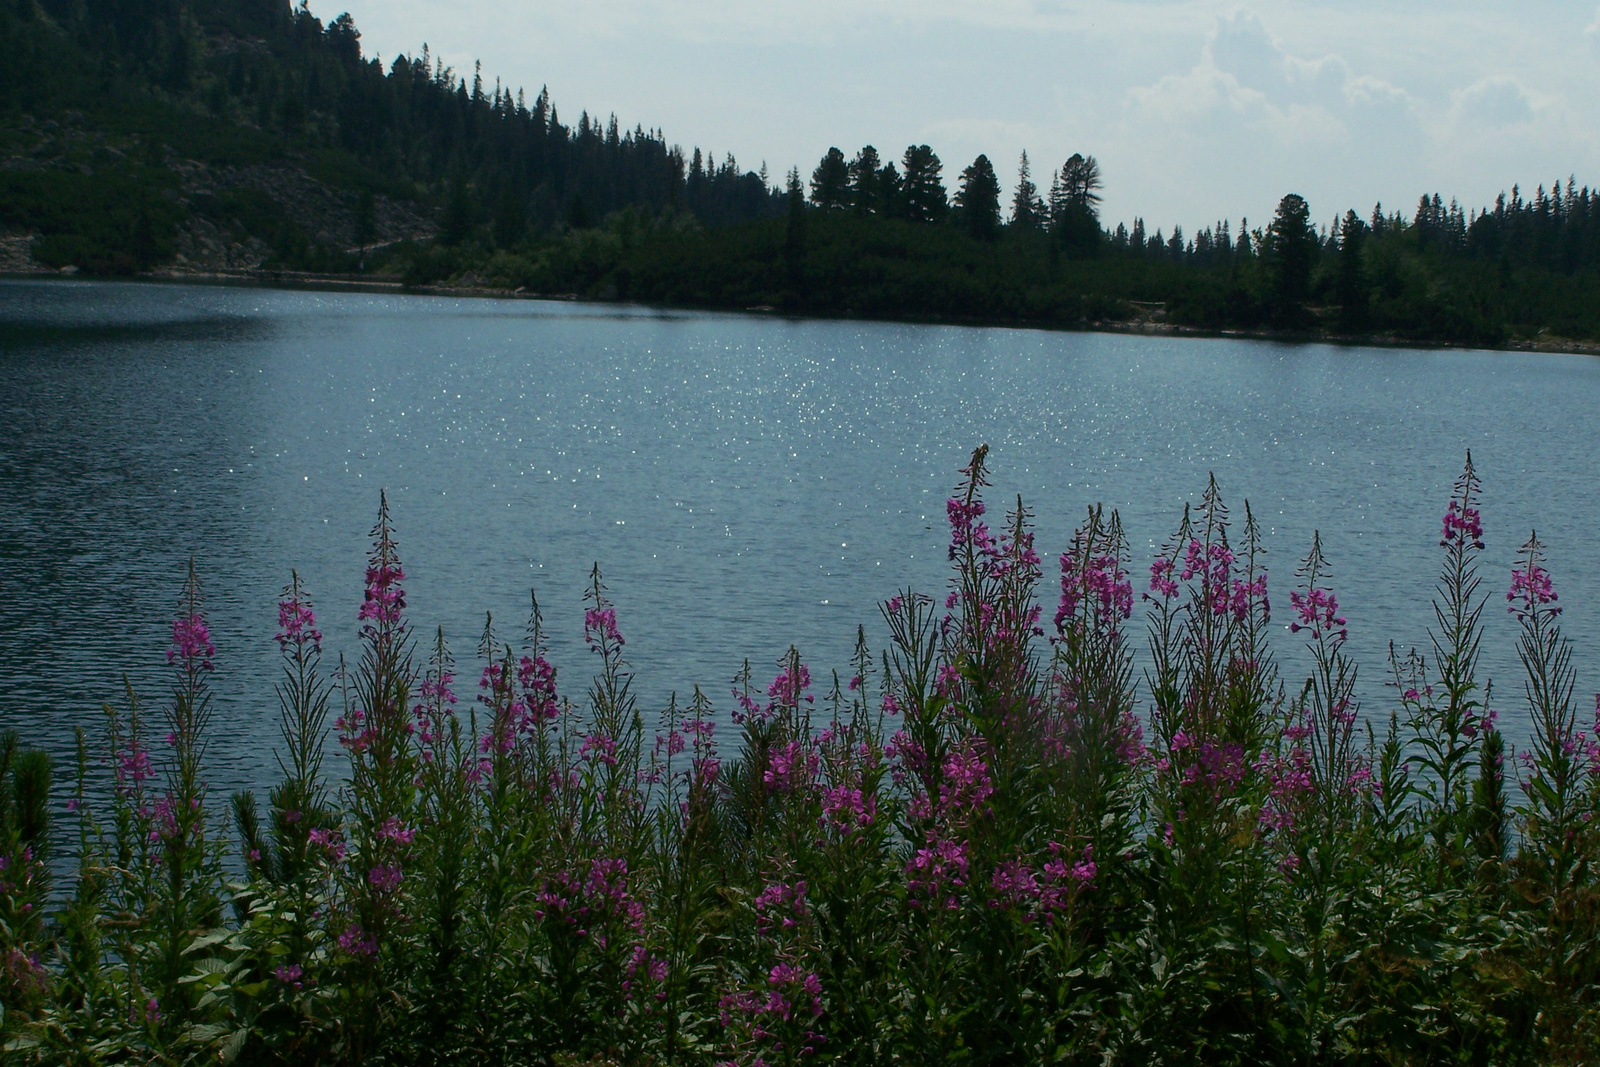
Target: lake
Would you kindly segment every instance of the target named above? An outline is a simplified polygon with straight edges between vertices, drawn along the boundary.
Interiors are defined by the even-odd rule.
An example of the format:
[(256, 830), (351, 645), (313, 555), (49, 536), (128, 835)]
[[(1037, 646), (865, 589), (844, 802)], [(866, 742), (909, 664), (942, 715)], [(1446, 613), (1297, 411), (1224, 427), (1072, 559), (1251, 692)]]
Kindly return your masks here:
[[(946, 580), (944, 501), (975, 444), (992, 445), (992, 511), (1021, 493), (1037, 515), (1038, 547), (1048, 562), (1063, 550), (1088, 504), (1119, 508), (1133, 544), (1135, 581), (1214, 471), (1238, 520), (1248, 497), (1265, 530), (1275, 605), (1285, 623), (1294, 567), (1320, 528), (1361, 670), (1363, 709), (1387, 716), (1386, 646), (1425, 644), (1443, 506), (1469, 447), (1484, 479), (1486, 668), (1511, 741), (1526, 737), (1521, 680), (1503, 597), (1516, 549), (1537, 526), (1576, 647), (1584, 715), (1600, 680), (1600, 477), (1600, 360), (1584, 356), (1292, 345), (1249, 341), (824, 321), (662, 311), (624, 306), (156, 284), (8, 280), (0, 290), (0, 721), (66, 759), (74, 726), (98, 727), (102, 702), (119, 699), (124, 674), (152, 701), (161, 697), (171, 617), (190, 558), (200, 571), (219, 651), (210, 775), (216, 788), (265, 787), (275, 775), (276, 596), (295, 567), (314, 595), (330, 652), (353, 653), (368, 534), (386, 488), (408, 576), (410, 617), (421, 636), (441, 625), (468, 680), (488, 610), (502, 639), (520, 643), (532, 586), (544, 608), (563, 691), (579, 697), (593, 668), (582, 640), (582, 591), (597, 560), (615, 602), (648, 723), (668, 696), (700, 684), (726, 714), (730, 681), (747, 656), (763, 681), (792, 642), (820, 680), (845, 667), (859, 622), (881, 648), (877, 603), (908, 585), (939, 594)], [(1291, 686), (1309, 658), (1285, 628), (1277, 646)]]

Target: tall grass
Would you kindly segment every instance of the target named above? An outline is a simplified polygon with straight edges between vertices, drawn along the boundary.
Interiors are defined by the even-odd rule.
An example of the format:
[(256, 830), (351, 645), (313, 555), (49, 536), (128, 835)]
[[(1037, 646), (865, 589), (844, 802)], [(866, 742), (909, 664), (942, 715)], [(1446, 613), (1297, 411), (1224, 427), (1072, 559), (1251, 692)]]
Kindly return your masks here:
[[(1445, 1063), (1588, 1063), (1595, 1057), (1600, 940), (1595, 829), (1600, 747), (1579, 722), (1574, 670), (1539, 538), (1530, 535), (1510, 576), (1506, 603), (1520, 624), (1530, 748), (1510, 754), (1476, 675), (1486, 591), (1477, 477), (1469, 461), (1445, 508), (1431, 650), (1390, 658), (1393, 706), (1361, 711), (1329, 561), (1315, 537), (1275, 623), (1259, 529), (1247, 505), (1237, 523), (1213, 481), (1137, 582), (1118, 514), (1091, 508), (1059, 560), (1059, 597), (1046, 620), (1045, 570), (1023, 502), (991, 522), (984, 448), (976, 450), (949, 502), (951, 581), (942, 598), (907, 589), (882, 604), (889, 647), (871, 651), (862, 632), (846, 676), (817, 677), (792, 648), (766, 685), (747, 664), (722, 709), (701, 689), (650, 717), (637, 705), (622, 626), (597, 568), (584, 600), (589, 666), (576, 686), (557, 679), (538, 602), (515, 642), (484, 629), (471, 693), (442, 634), (418, 635), (406, 613), (403, 570), (386, 501), (375, 526), (355, 663), (327, 661), (309, 594), (294, 576), (280, 602), (280, 781), (264, 796), (212, 797), (203, 774), (214, 650), (193, 572), (173, 624), (171, 692), (153, 710), (132, 693), (104, 715), (110, 789), (92, 790), (95, 747), (79, 735), (78, 786), (62, 812), (48, 803), (49, 760), (0, 741), (0, 1036), (8, 1063), (522, 1064)], [(1310, 676), (1290, 678), (1273, 653), (1285, 636), (1310, 648)], [(50, 856), (76, 858), (70, 885), (49, 886)]]

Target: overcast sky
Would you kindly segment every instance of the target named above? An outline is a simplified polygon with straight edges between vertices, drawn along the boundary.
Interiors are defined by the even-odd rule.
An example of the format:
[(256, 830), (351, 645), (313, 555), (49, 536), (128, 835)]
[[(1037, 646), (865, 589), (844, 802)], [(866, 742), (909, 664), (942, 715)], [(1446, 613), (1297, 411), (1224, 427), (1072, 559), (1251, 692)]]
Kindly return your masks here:
[[(1480, 207), (1516, 181), (1528, 188), (1576, 173), (1579, 184), (1600, 182), (1600, 16), (1594, 0), (1314, 0), (1243, 3), (1206, 0), (347, 0), (369, 56), (419, 52), (424, 43), (470, 79), (474, 59), (512, 87), (548, 87), (565, 123), (576, 123), (581, 110), (662, 129), (670, 142), (734, 155), (747, 170), (766, 162), (775, 179), (796, 163), (806, 176), (831, 144), (851, 154), (868, 142), (893, 159), (910, 143), (930, 143), (943, 160), (948, 184), (981, 151), (994, 161), (1010, 196), (1019, 152), (1028, 150), (1039, 183), (1073, 151), (1096, 155), (1104, 173), (1106, 223), (1142, 216), (1151, 230), (1182, 224), (1187, 232), (1220, 217), (1266, 222), (1279, 197), (1290, 190), (1306, 196), (1319, 223), (1352, 206), (1365, 215), (1377, 200), (1410, 213), (1424, 190)], [(313, 10), (328, 20), (346, 5), (313, 0)]]

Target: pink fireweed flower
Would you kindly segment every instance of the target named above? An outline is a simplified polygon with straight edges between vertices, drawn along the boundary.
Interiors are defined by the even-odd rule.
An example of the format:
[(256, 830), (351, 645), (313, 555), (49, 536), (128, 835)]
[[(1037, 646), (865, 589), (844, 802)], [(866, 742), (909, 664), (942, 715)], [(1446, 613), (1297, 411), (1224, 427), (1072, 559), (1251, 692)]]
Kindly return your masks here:
[(927, 847), (918, 850), (906, 866), (907, 885), (912, 907), (933, 910), (958, 910), (957, 892), (966, 885), (969, 871), (968, 843), (964, 840), (958, 841), (930, 837)]
[(1478, 509), (1452, 498), (1442, 519), (1441, 547), (1448, 547), (1455, 543), (1470, 543), (1473, 548), (1483, 550), (1481, 516)]
[(274, 971), (274, 975), (279, 982), (296, 990), (303, 988), (303, 970), (299, 964), (288, 964), (277, 967)]
[(274, 638), (281, 648), (287, 649), (290, 644), (299, 647), (309, 644), (316, 650), (320, 651), (323, 635), (316, 627), (316, 621), (312, 606), (296, 597), (291, 596), (279, 601), (279, 629)]
[[(1186, 743), (1193, 749), (1193, 757), (1186, 757), (1180, 779), (1185, 785), (1198, 785), (1212, 800), (1220, 800), (1234, 794), (1245, 775), (1246, 767), (1242, 748), (1238, 744), (1204, 742), (1197, 745), (1185, 738)], [(1178, 738), (1185, 736), (1181, 733), (1174, 738), (1173, 747), (1176, 752)]]
[(559, 711), (556, 686), (556, 669), (542, 656), (525, 656), (521, 658), (518, 667), (518, 680), (524, 695), (523, 703), (529, 722), (525, 725), (530, 726), (555, 719)]
[(176, 840), (181, 834), (177, 819), (177, 808), (171, 795), (167, 794), (157, 800), (153, 809), (146, 813), (152, 824), (148, 834), (148, 840), (153, 843)]
[(618, 765), (617, 744), (614, 738), (601, 734), (591, 734), (584, 737), (579, 753), (579, 760), (590, 763), (600, 763), (613, 768)]
[(1147, 599), (1153, 596), (1159, 596), (1163, 599), (1171, 599), (1178, 594), (1178, 586), (1173, 577), (1175, 566), (1175, 559), (1163, 557), (1155, 560), (1150, 567), (1151, 579)]
[(686, 750), (687, 742), (684, 734), (674, 727), (665, 735), (658, 734), (656, 738), (656, 755), (670, 757), (678, 755)]
[(1264, 773), (1269, 786), (1269, 795), (1258, 816), (1258, 821), (1264, 829), (1282, 834), (1290, 833), (1296, 824), (1298, 815), (1314, 788), (1310, 753), (1299, 743), (1311, 734), (1310, 726), (1301, 720), (1300, 724), (1284, 730), (1284, 737), (1294, 745), (1285, 757), (1263, 757), (1258, 766)]
[[(0, 981), (10, 986), (12, 990), (25, 994), (45, 994), (51, 987), (51, 976), (37, 956), (26, 953), (17, 948), (11, 948), (0, 957)], [(0, 880), (0, 885), (6, 884)]]
[[(822, 1015), (822, 1007), (820, 999), (821, 987), (819, 976), (789, 963), (778, 963), (771, 968), (768, 979), (769, 985), (775, 987), (790, 985), (798, 985), (811, 1002), (810, 1006), (813, 1016)], [(787, 1020), (789, 1016), (786, 1003), (780, 1000), (769, 1000), (769, 1004), (776, 1006), (781, 1003), (785, 1003), (785, 1008), (775, 1010)]]
[(389, 817), (379, 828), (377, 834), (380, 840), (384, 840), (400, 845), (410, 845), (415, 838), (416, 830), (402, 825), (397, 817)]
[(322, 849), (329, 860), (336, 863), (341, 862), (346, 856), (346, 847), (339, 829), (330, 830), (318, 828), (310, 831), (308, 835), (309, 843)]
[(373, 733), (366, 725), (366, 713), (360, 708), (351, 708), (347, 714), (336, 718), (335, 725), (340, 745), (352, 753), (359, 753), (370, 747), (374, 739)]
[(1233, 582), (1229, 606), (1236, 622), (1243, 623), (1249, 618), (1252, 602), (1260, 602), (1264, 620), (1270, 621), (1271, 613), (1270, 603), (1267, 593), (1267, 573), (1264, 569), (1257, 577), (1247, 582), (1236, 578)]
[(364, 601), (358, 613), (358, 619), (369, 624), (362, 631), (373, 636), (381, 630), (400, 626), (405, 603), (404, 588), (399, 584), (407, 578), (399, 562), (370, 565), (367, 570)]
[(947, 516), (951, 529), (951, 539), (948, 552), (950, 560), (955, 560), (959, 550), (969, 544), (981, 551), (988, 549), (992, 543), (987, 526), (975, 521), (985, 514), (986, 509), (982, 500), (975, 496), (970, 505), (958, 497), (947, 500)]
[[(1507, 610), (1520, 620), (1524, 620), (1531, 616), (1537, 608), (1555, 603), (1558, 599), (1549, 572), (1535, 562), (1528, 562), (1524, 566), (1513, 569), (1511, 586), (1506, 595), (1506, 600), (1512, 604)], [(1559, 614), (1561, 609), (1557, 607), (1549, 610), (1551, 615)]]
[(116, 772), (119, 784), (131, 784), (136, 785), (152, 777), (154, 771), (147, 751), (139, 746), (136, 740), (132, 740), (118, 754)]
[(615, 609), (611, 607), (588, 608), (585, 613), (585, 642), (594, 647), (606, 642), (620, 647), (626, 643), (618, 628)]
[(991, 877), (991, 888), (995, 895), (988, 900), (988, 906), (993, 909), (1012, 909), (1029, 914), (1039, 897), (1040, 891), (1038, 880), (1033, 871), (1019, 860), (1009, 860), (997, 866)]
[(181, 662), (183, 669), (190, 671), (214, 671), (213, 658), (216, 652), (206, 621), (200, 613), (176, 616), (172, 623), (172, 643), (167, 652), (167, 663)]
[(774, 793), (784, 794), (808, 787), (816, 777), (819, 765), (818, 756), (803, 742), (797, 739), (776, 748), (770, 753), (768, 766), (763, 773), (763, 782)]
[(403, 880), (403, 871), (399, 865), (381, 865), (370, 869), (368, 873), (368, 883), (378, 892), (384, 894), (391, 893), (398, 889)]
[(1061, 576), (1061, 598), (1054, 621), (1057, 631), (1064, 633), (1068, 621), (1076, 614), (1079, 604), (1087, 600), (1092, 622), (1100, 626), (1113, 625), (1131, 616), (1133, 598), (1131, 583), (1122, 569), (1120, 560), (1115, 555), (1103, 554), (1089, 559), (1080, 572), (1074, 559), (1069, 553), (1060, 556)]
[(754, 901), (758, 927), (763, 934), (769, 934), (776, 930), (794, 929), (809, 918), (806, 896), (808, 887), (804, 880), (799, 880), (791, 884), (779, 882), (767, 885)]
[(839, 786), (824, 789), (822, 798), (823, 824), (841, 833), (850, 833), (868, 826), (874, 821), (877, 812), (876, 797), (874, 793), (864, 793), (862, 789)]
[(1325, 636), (1336, 634), (1341, 641), (1347, 639), (1348, 633), (1345, 618), (1339, 616), (1336, 597), (1330, 589), (1311, 588), (1306, 594), (1295, 590), (1290, 593), (1291, 606), (1296, 613), (1297, 621), (1290, 624), (1290, 632), (1297, 633), (1304, 629), (1310, 630), (1313, 638), (1319, 639)]
[(1074, 900), (1091, 888), (1099, 871), (1093, 859), (1092, 844), (1086, 844), (1080, 858), (1073, 861), (1062, 844), (1052, 841), (1048, 844), (1050, 859), (1041, 867), (1037, 884), (1037, 902), (1035, 914), (1049, 924), (1053, 924), (1057, 915), (1070, 911)]
[(985, 803), (994, 791), (987, 764), (974, 743), (970, 742), (948, 753), (943, 765), (944, 780), (940, 808), (947, 815), (960, 815), (977, 812), (985, 807)]
[(803, 663), (799, 663), (792, 679), (788, 667), (780, 672), (768, 687), (767, 694), (776, 706), (794, 707), (798, 705), (802, 699), (806, 702), (814, 702), (814, 697), (806, 694), (812, 683), (808, 667)]
[(352, 923), (338, 936), (338, 945), (343, 952), (354, 957), (371, 957), (376, 955), (378, 950), (376, 940), (367, 934), (359, 923)]

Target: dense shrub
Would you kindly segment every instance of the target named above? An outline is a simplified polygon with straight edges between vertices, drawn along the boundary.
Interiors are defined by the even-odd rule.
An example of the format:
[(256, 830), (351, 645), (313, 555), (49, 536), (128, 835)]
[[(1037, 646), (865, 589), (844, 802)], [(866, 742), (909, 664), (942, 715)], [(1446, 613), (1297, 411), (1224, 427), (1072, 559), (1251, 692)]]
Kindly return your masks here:
[[(874, 655), (861, 637), (847, 678), (816, 679), (793, 649), (767, 686), (743, 669), (726, 716), (698, 689), (649, 731), (635, 700), (619, 621), (596, 569), (583, 620), (594, 671), (581, 695), (558, 684), (537, 602), (521, 648), (484, 636), (471, 712), (442, 634), (421, 642), (405, 616), (404, 576), (385, 505), (380, 512), (360, 616), (361, 659), (329, 672), (308, 594), (295, 578), (280, 603), (282, 779), (265, 798), (232, 797), (233, 844), (201, 775), (214, 651), (192, 573), (172, 629), (173, 692), (155, 713), (134, 696), (106, 717), (112, 789), (92, 795), (85, 742), (65, 832), (48, 837), (40, 760), (0, 745), (0, 1034), (10, 1063), (914, 1063), (1582, 1063), (1595, 1047), (1597, 748), (1578, 724), (1571, 657), (1537, 539), (1523, 546), (1505, 600), (1519, 621), (1532, 745), (1512, 764), (1475, 677), (1485, 593), (1476, 477), (1469, 462), (1444, 511), (1437, 624), (1428, 654), (1393, 660), (1396, 707), (1382, 718), (1358, 714), (1343, 618), (1316, 538), (1288, 595), (1289, 628), (1312, 652), (1311, 676), (1286, 680), (1273, 655), (1267, 569), (1250, 509), (1234, 524), (1213, 482), (1135, 587), (1118, 515), (1092, 508), (1060, 560), (1059, 600), (1042, 618), (1043, 566), (1022, 504), (992, 528), (984, 501), (986, 449), (977, 450), (948, 506), (952, 583), (941, 600), (907, 590), (883, 604), (890, 647)], [(46, 843), (79, 867), (47, 921)], [(1150, 667), (1136, 679), (1131, 628), (1139, 599)], [(342, 766), (323, 766), (330, 715)], [(731, 722), (737, 739), (720, 748), (715, 727)], [(247, 877), (226, 877), (234, 846)]]

